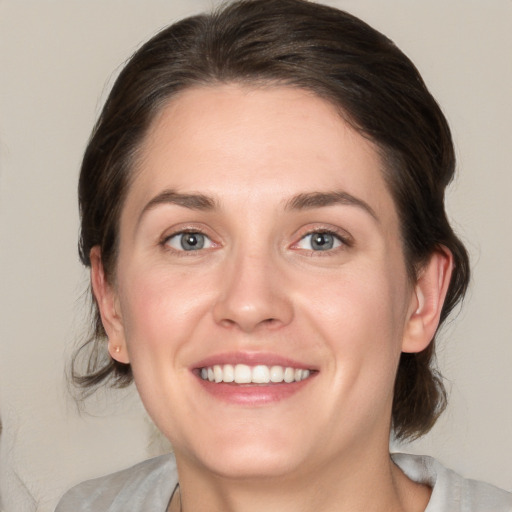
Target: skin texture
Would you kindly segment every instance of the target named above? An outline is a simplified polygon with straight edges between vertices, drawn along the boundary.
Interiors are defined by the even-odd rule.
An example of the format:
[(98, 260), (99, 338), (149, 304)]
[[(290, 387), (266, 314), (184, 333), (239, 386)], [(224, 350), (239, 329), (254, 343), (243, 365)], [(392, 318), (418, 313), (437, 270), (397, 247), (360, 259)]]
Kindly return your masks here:
[[(232, 84), (187, 90), (170, 101), (155, 120), (142, 147), (134, 179), (121, 215), (119, 256), (115, 278), (104, 277), (99, 247), (91, 251), (93, 285), (107, 333), (112, 357), (132, 365), (137, 388), (152, 419), (173, 444), (177, 458), (183, 510), (318, 510), (424, 510), (430, 491), (409, 481), (389, 460), (388, 445), (394, 377), (401, 351), (418, 352), (427, 346), (434, 334), (451, 271), (451, 254), (437, 251), (413, 284), (408, 279), (401, 246), (397, 213), (382, 175), (382, 163), (375, 146), (348, 126), (330, 104), (305, 91), (282, 87), (248, 88)], [(292, 393), (279, 393), (276, 386), (263, 396), (249, 393), (244, 401), (216, 394), (198, 378), (197, 369), (205, 360), (221, 362), (237, 358), (256, 362), (285, 358), (299, 367), (311, 369), (313, 375)], [(206, 235), (202, 250), (184, 251), (180, 246), (182, 230)], [(312, 250), (310, 233), (333, 233), (335, 242), (331, 250)], [(344, 199), (333, 203), (333, 192)], [(306, 194), (315, 201), (299, 201)]]

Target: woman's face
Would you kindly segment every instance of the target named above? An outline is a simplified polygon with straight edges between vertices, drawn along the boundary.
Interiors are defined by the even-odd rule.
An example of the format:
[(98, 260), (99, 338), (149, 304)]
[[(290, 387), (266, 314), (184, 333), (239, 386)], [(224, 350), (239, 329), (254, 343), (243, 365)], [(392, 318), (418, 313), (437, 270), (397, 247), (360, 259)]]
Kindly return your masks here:
[(106, 321), (111, 345), (122, 346), (113, 356), (132, 365), (137, 387), (148, 412), (174, 446), (179, 464), (229, 476), (281, 475), (315, 470), (365, 450), (387, 447), (395, 372), (403, 345), (408, 343), (408, 321), (418, 302), (408, 279), (400, 241), (398, 216), (383, 178), (382, 163), (374, 146), (345, 123), (331, 105), (308, 92), (286, 87), (251, 88), (223, 85), (188, 90), (173, 99), (155, 120), (145, 142), (121, 217), (119, 256), (115, 280), (105, 303), (112, 303), (112, 318)]

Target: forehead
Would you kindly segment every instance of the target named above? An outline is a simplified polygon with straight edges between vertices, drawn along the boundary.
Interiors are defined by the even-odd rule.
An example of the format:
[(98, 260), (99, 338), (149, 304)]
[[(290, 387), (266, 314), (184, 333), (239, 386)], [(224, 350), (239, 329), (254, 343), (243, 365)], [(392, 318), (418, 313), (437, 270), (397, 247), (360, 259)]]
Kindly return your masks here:
[(237, 203), (246, 207), (261, 204), (270, 199), (282, 205), (290, 197), (300, 193), (342, 191), (360, 198), (382, 215), (394, 216), (394, 206), (382, 174), (382, 161), (375, 145), (355, 131), (342, 117), (333, 105), (308, 91), (289, 87), (266, 86), (257, 88), (237, 85), (217, 85), (186, 90), (170, 100), (155, 118), (143, 142), (127, 203), (137, 209), (163, 190), (170, 189), (185, 193), (200, 192), (219, 199), (221, 204)]

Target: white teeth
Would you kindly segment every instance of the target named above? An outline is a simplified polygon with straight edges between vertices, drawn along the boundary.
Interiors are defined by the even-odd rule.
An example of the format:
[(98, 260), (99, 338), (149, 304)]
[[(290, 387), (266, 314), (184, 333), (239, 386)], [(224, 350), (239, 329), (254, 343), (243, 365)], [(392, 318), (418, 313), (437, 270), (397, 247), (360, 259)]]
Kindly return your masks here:
[(251, 369), (249, 366), (242, 364), (236, 364), (234, 371), (234, 381), (240, 384), (247, 383), (251, 383), (252, 379), (252, 374)]
[(235, 378), (235, 373), (234, 368), (232, 365), (228, 364), (223, 366), (223, 382), (230, 383), (230, 382), (234, 382)]
[(216, 383), (222, 382), (223, 378), (223, 371), (220, 365), (215, 365), (213, 368), (214, 378)]
[(258, 365), (252, 366), (241, 364), (233, 365), (227, 364), (225, 365), (215, 365), (211, 367), (203, 367), (200, 371), (200, 375), (202, 379), (217, 383), (223, 382), (228, 383), (247, 384), (252, 383), (256, 384), (279, 383), (286, 383), (299, 382), (309, 377), (311, 373), (308, 369), (293, 368), (291, 367)]
[(295, 371), (293, 368), (287, 367), (284, 372), (284, 377), (283, 375), (284, 382), (289, 383), (293, 382), (295, 378)]
[(283, 381), (284, 373), (284, 369), (280, 366), (272, 366), (270, 369), (270, 381), (274, 383), (278, 383)]
[(266, 383), (270, 382), (270, 371), (268, 367), (263, 365), (259, 365), (252, 368), (252, 382), (255, 383)]

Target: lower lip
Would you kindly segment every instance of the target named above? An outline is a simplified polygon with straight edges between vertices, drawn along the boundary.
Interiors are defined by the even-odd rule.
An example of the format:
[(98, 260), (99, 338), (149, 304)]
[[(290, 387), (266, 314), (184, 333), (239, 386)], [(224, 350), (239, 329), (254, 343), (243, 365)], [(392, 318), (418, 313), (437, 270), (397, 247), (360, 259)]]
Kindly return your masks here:
[(232, 404), (254, 406), (263, 405), (280, 401), (289, 398), (300, 391), (311, 382), (316, 374), (312, 374), (311, 376), (304, 380), (297, 382), (289, 383), (267, 384), (245, 384), (223, 383), (216, 383), (201, 379), (198, 375), (197, 378), (205, 390), (216, 398)]

